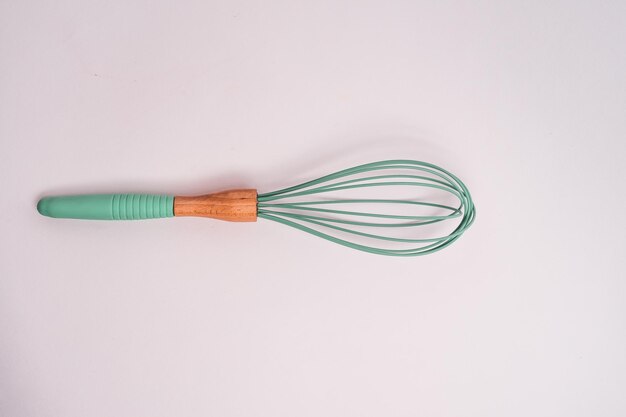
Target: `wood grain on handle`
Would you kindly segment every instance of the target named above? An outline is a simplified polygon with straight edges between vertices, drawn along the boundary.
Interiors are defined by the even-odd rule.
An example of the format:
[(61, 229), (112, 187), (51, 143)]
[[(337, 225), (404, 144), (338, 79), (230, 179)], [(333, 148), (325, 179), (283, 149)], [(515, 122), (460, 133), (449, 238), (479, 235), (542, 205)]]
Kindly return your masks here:
[(174, 216), (186, 216), (205, 217), (228, 221), (239, 222), (255, 222), (257, 219), (257, 193), (256, 189), (237, 189), (204, 195), (187, 197), (177, 195), (174, 199)]

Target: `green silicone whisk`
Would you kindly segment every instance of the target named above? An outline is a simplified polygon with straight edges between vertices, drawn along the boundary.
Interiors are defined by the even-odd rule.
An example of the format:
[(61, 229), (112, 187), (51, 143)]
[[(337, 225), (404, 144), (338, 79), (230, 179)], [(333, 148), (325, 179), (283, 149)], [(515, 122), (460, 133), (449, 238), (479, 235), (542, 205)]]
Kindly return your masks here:
[(238, 189), (197, 196), (179, 196), (136, 194), (103, 194), (45, 197), (38, 202), (37, 209), (42, 215), (59, 218), (106, 220), (130, 220), (171, 217), (194, 216), (241, 222), (253, 222), (260, 218), (281, 223), (344, 246), (371, 253), (392, 256), (416, 256), (429, 254), (447, 247), (459, 238), (474, 222), (475, 208), (469, 191), (463, 182), (453, 174), (433, 164), (412, 160), (388, 160), (365, 164), (339, 171), (305, 183), (271, 192), (258, 194), (256, 189)]

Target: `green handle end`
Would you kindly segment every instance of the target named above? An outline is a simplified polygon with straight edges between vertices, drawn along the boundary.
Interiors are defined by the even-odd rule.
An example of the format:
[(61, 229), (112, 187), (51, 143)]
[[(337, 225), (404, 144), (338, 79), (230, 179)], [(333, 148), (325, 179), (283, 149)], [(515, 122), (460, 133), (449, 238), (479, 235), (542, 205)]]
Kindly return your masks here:
[(96, 220), (133, 220), (172, 217), (174, 197), (165, 195), (129, 194), (98, 194), (94, 195), (62, 196), (48, 197), (40, 199), (37, 205), (38, 212), (45, 216), (56, 218), (89, 219)]
[(40, 199), (38, 203), (37, 204), (37, 211), (42, 215), (50, 217), (53, 217), (54, 209), (51, 214), (50, 208), (50, 204), (54, 199), (54, 197), (47, 197)]

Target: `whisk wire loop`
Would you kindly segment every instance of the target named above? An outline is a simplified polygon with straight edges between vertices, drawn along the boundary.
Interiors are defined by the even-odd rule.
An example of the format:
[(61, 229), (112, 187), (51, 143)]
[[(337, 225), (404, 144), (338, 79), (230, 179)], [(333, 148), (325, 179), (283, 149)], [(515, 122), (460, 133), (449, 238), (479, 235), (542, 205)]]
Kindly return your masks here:
[[(278, 222), (344, 246), (371, 253), (392, 256), (416, 256), (429, 254), (447, 247), (459, 238), (473, 223), (475, 216), (475, 208), (469, 191), (463, 182), (453, 174), (433, 164), (410, 160), (389, 160), (370, 163), (342, 170), (302, 184), (267, 193), (259, 194), (257, 213), (258, 217)], [(439, 224), (453, 219), (459, 222), (454, 229), (443, 236), (430, 237), (414, 236), (409, 237), (389, 235), (386, 231)], [(335, 192), (354, 192), (372, 190), (394, 190), (399, 188), (411, 191), (409, 198), (360, 198), (334, 197)], [(373, 205), (381, 205), (405, 208), (426, 208), (440, 211), (427, 215), (382, 213), (364, 208)], [(423, 201), (423, 197), (418, 198), (416, 191), (442, 193), (458, 201), (458, 207), (446, 202)], [(409, 245), (401, 248), (367, 244), (357, 239), (372, 240), (377, 242)], [(308, 196), (324, 198), (317, 201), (297, 201)], [(342, 207), (328, 209), (328, 204)], [(355, 206), (361, 209), (343, 209)], [(388, 174), (381, 171), (394, 171)]]

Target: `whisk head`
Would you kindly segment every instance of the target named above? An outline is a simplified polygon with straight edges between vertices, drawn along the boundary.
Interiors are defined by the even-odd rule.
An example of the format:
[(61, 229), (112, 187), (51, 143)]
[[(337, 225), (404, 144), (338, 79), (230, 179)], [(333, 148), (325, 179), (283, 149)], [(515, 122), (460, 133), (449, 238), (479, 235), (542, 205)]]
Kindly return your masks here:
[(469, 191), (460, 179), (451, 173), (433, 164), (411, 160), (387, 160), (360, 165), (291, 187), (258, 195), (258, 217), (278, 222), (345, 246), (370, 253), (392, 256), (416, 256), (429, 254), (447, 247), (459, 238), (473, 223), (475, 216), (475, 208)]

